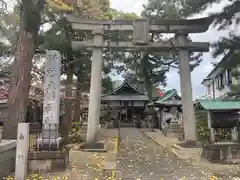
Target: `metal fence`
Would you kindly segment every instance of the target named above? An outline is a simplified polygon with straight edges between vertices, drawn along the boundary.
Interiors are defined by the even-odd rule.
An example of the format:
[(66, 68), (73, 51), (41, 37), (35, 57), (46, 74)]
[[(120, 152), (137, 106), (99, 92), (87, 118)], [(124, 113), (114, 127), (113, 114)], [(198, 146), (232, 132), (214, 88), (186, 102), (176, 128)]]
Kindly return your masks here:
[(45, 127), (44, 130), (40, 129), (36, 130), (30, 128), (29, 146), (29, 150), (30, 152), (35, 151), (57, 151), (61, 150), (60, 144), (61, 142), (57, 125), (49, 125), (49, 127)]
[(217, 142), (226, 141), (230, 141), (232, 140), (231, 131), (232, 133), (232, 128), (215, 128), (214, 130), (215, 140)]

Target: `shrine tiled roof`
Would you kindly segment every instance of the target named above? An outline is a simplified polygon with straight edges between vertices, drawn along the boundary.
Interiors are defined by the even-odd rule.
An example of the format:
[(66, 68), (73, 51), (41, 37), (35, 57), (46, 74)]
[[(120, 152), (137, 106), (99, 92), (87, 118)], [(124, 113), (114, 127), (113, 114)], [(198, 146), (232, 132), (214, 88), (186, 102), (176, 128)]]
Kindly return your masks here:
[(121, 94), (127, 91), (126, 90), (127, 88), (128, 92), (130, 90), (132, 94), (145, 94), (143, 93), (142, 93), (135, 88), (126, 80), (124, 80), (123, 83), (116, 88), (111, 92), (107, 95), (112, 95)]
[(111, 92), (109, 94), (102, 96), (102, 100), (105, 101), (134, 101), (138, 100), (143, 101), (148, 101), (149, 99), (147, 95), (146, 94), (139, 91), (131, 85), (129, 83), (127, 80), (124, 80), (123, 83)]

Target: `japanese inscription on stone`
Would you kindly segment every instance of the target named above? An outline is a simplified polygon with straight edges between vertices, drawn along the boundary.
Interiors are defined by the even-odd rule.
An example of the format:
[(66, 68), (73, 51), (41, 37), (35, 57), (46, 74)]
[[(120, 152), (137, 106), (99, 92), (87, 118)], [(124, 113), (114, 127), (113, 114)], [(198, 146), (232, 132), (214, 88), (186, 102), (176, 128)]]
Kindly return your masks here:
[(24, 157), (22, 153), (18, 153), (17, 157), (19, 161), (20, 159), (20, 161), (25, 159), (24, 158)]
[(47, 51), (46, 57), (47, 57), (45, 65), (45, 74), (44, 95), (44, 101), (43, 124), (45, 125), (54, 124), (58, 124), (59, 116), (60, 96), (60, 75), (61, 57), (59, 52), (57, 51)]
[(20, 133), (19, 139), (22, 140), (24, 139), (24, 137), (22, 133)]
[(18, 180), (22, 180), (26, 179), (27, 169), (27, 164), (29, 145), (29, 124), (27, 123), (20, 123), (18, 124), (17, 141), (16, 153), (15, 170), (15, 179)]

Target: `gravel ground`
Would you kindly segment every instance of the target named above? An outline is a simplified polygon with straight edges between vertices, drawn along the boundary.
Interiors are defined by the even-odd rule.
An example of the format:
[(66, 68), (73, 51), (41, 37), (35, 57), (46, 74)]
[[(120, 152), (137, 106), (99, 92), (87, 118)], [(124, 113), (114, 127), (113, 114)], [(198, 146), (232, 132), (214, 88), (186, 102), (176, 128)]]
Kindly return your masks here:
[(206, 175), (205, 172), (195, 168), (191, 165), (185, 161), (181, 160), (172, 154), (168, 154), (163, 148), (151, 140), (146, 136), (138, 130), (133, 128), (122, 128), (120, 132), (121, 140), (122, 138), (121, 148), (117, 158), (117, 179), (128, 180), (162, 180), (160, 179), (169, 180), (178, 180), (182, 179), (191, 180), (209, 180), (211, 175)]

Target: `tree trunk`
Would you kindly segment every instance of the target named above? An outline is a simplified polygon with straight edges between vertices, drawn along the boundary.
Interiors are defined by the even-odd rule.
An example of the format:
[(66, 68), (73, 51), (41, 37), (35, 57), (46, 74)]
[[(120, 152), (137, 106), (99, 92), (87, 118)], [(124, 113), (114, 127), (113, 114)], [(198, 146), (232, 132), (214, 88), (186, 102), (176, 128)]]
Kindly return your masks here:
[(144, 56), (142, 62), (142, 70), (144, 77), (144, 82), (147, 92), (148, 96), (150, 101), (152, 101), (152, 98), (153, 86), (149, 76), (149, 73), (147, 67), (148, 69), (148, 54)]
[(147, 91), (148, 96), (150, 101), (152, 101), (152, 100), (153, 86), (147, 77), (145, 79), (145, 84)]
[(73, 72), (73, 68), (74, 68), (72, 64), (69, 64), (67, 68), (67, 73), (66, 71), (67, 78), (66, 82), (65, 97), (66, 97), (64, 101), (65, 111), (65, 113), (61, 124), (61, 128), (60, 133), (61, 131), (61, 136), (64, 138), (68, 137), (69, 132), (71, 131), (72, 125), (72, 99), (69, 99), (69, 97), (72, 98), (72, 90)]
[(76, 93), (76, 100), (75, 107), (74, 120), (75, 122), (79, 122), (80, 118), (80, 108), (81, 94), (80, 89), (81, 91), (81, 86), (79, 81), (80, 77), (77, 78)]
[(3, 139), (17, 139), (17, 129), (18, 123), (25, 122), (26, 113), (28, 101), (29, 91), (31, 80), (31, 76), (32, 60), (35, 53), (35, 48), (36, 48), (35, 44), (36, 32), (29, 32), (25, 26), (24, 22), (23, 22), (26, 15), (22, 14), (21, 17), (21, 21), (19, 35), (15, 52), (15, 59), (13, 65), (12, 73), (11, 78), (11, 83), (8, 96), (8, 119), (4, 122)]

